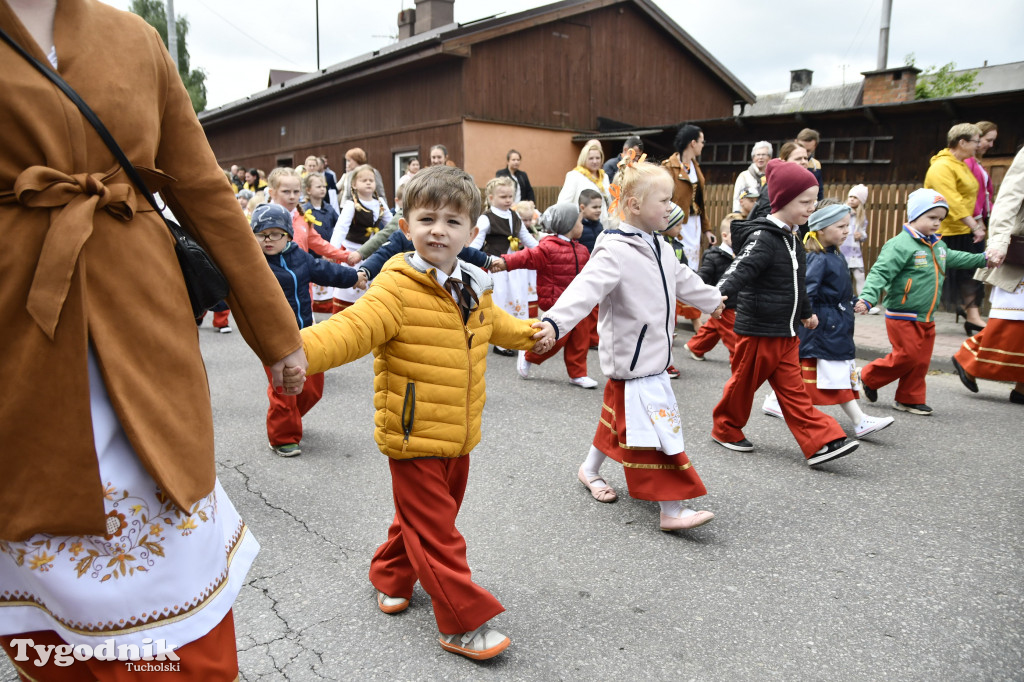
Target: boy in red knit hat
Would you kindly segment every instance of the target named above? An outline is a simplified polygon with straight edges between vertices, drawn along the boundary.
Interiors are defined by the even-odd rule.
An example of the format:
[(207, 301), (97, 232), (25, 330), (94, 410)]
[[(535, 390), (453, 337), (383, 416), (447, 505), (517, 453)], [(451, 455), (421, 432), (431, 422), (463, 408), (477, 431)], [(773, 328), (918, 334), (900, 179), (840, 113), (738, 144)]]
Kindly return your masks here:
[(809, 465), (815, 466), (848, 454), (858, 447), (859, 442), (847, 439), (843, 430), (833, 418), (816, 409), (804, 388), (798, 353), (797, 323), (813, 330), (818, 321), (811, 309), (805, 290), (805, 253), (798, 235), (798, 226), (806, 223), (815, 206), (819, 186), (814, 175), (800, 165), (775, 159), (768, 163), (766, 174), (771, 214), (749, 222), (733, 221), (732, 237), (737, 256), (717, 285), (721, 293), (737, 303), (735, 329), (738, 339), (732, 365), (733, 372), (714, 411), (713, 439), (728, 449), (744, 452), (753, 451), (753, 445), (744, 436), (742, 430), (748, 420), (755, 392), (767, 380), (776, 392), (785, 421), (796, 439)]

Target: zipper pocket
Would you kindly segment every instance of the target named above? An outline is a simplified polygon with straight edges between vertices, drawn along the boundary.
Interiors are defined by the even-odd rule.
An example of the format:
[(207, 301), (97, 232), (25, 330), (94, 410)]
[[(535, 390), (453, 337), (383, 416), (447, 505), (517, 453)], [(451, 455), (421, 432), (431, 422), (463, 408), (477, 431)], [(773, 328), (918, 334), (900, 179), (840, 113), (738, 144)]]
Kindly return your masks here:
[(648, 328), (648, 324), (644, 324), (640, 332), (630, 367), (630, 371), (633, 371), (638, 361), (642, 343), (646, 332)]
[(912, 286), (912, 278), (908, 278), (907, 282), (906, 282), (903, 296), (901, 304), (906, 304), (908, 296)]
[(404, 398), (401, 421), (404, 434), (404, 443), (408, 443), (413, 425), (415, 408), (415, 385), (412, 381), (407, 384), (406, 394)]

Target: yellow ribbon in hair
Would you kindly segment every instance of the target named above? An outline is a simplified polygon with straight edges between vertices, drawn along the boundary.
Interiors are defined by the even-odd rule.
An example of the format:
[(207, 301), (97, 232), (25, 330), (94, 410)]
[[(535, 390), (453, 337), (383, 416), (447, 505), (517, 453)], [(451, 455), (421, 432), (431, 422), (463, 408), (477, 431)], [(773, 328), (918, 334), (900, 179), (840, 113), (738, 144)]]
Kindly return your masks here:
[(803, 242), (805, 246), (809, 238), (813, 238), (814, 240), (822, 251), (826, 251), (824, 247), (821, 243), (817, 236), (817, 231), (810, 231), (803, 237)]
[(371, 237), (380, 231), (380, 228), (372, 226), (371, 227), (367, 227), (365, 233), (366, 237)]
[(520, 240), (515, 236), (508, 236), (510, 251), (514, 252), (520, 250)]
[(308, 208), (303, 215), (303, 216), (307, 223), (317, 226), (322, 226), (322, 222), (317, 220), (314, 216), (313, 212), (311, 208)]

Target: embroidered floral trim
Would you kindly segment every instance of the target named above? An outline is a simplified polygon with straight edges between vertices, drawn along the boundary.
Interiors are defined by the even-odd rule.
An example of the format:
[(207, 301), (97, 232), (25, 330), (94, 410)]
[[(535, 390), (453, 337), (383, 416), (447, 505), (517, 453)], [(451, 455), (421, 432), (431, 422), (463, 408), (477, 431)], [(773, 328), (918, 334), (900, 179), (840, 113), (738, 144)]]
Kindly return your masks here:
[(134, 576), (136, 572), (146, 572), (165, 556), (163, 541), (168, 533), (178, 531), (185, 537), (198, 528), (197, 522), (205, 524), (216, 518), (216, 495), (212, 493), (192, 506), (187, 513), (181, 510), (160, 490), (156, 491), (157, 510), (151, 509), (149, 501), (141, 497), (132, 496), (128, 490), (120, 490), (109, 483), (104, 488), (104, 499), (110, 502), (105, 535), (57, 536), (38, 534), (30, 541), (16, 542), (0, 541), (0, 550), (13, 558), (18, 567), (26, 566), (41, 573), (49, 572), (60, 559), (67, 558), (63, 568), (76, 571), (78, 579), (87, 576), (100, 582)]

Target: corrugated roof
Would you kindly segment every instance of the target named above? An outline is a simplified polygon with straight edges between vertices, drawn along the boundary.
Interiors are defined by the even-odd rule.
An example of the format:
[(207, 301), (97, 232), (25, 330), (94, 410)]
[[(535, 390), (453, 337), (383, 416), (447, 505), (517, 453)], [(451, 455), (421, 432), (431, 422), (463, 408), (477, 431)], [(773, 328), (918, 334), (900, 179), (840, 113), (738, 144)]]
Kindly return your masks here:
[[(977, 73), (976, 81), (977, 89), (971, 93), (959, 93), (956, 97), (1017, 90), (1024, 89), (1024, 60), (1000, 65), (985, 66), (971, 69), (961, 69), (951, 72), (951, 76), (958, 76), (972, 71)], [(918, 80), (923, 81), (928, 80), (928, 75), (921, 75)]]
[(759, 95), (755, 103), (745, 108), (743, 116), (756, 116), (830, 110), (851, 108), (860, 104), (863, 81), (834, 86), (812, 86), (799, 92), (783, 92)]

